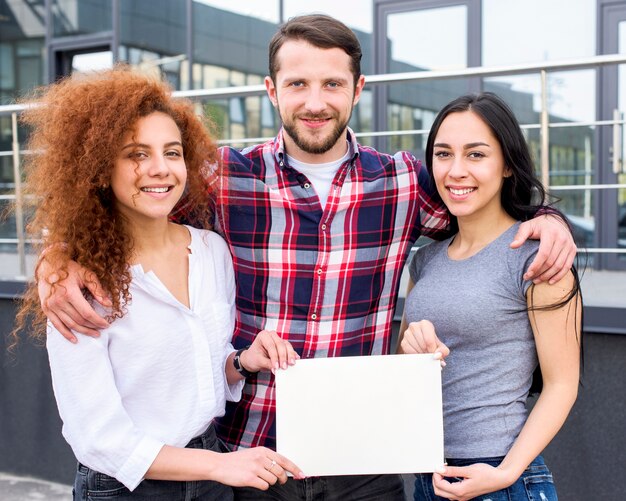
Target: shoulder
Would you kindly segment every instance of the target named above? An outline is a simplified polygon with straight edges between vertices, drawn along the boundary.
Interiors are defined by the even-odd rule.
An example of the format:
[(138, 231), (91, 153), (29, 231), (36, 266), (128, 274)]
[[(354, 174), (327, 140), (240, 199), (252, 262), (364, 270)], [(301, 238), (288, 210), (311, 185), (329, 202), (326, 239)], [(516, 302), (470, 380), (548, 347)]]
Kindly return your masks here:
[(392, 154), (382, 153), (370, 147), (359, 145), (358, 149), (359, 155), (356, 164), (366, 178), (378, 179), (383, 177), (388, 178), (405, 178), (407, 183), (414, 183), (422, 173), (426, 174), (426, 170), (423, 167), (420, 161), (415, 158), (410, 152), (402, 151)]
[(273, 152), (275, 148), (275, 139), (273, 139), (264, 143), (254, 145), (241, 149), (242, 150), (229, 146), (223, 146), (219, 148), (220, 156), (223, 162), (227, 164), (247, 163), (261, 157), (268, 152)]
[(191, 235), (191, 244), (192, 250), (198, 249), (202, 251), (206, 251), (210, 252), (214, 255), (230, 255), (228, 247), (224, 239), (217, 233), (215, 231), (195, 228), (187, 225), (187, 227)]
[(435, 258), (445, 252), (450, 242), (450, 238), (443, 241), (431, 242), (418, 248), (410, 261), (409, 266), (410, 275), (414, 282), (416, 282), (420, 275), (422, 270)]

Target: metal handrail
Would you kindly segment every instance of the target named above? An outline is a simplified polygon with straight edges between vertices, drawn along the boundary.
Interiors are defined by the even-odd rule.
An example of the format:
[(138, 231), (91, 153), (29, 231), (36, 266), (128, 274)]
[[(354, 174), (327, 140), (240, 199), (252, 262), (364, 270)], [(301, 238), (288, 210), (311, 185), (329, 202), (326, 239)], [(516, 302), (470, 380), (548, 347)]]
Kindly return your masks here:
[[(475, 67), (452, 70), (433, 70), (398, 73), (369, 75), (364, 78), (368, 85), (376, 85), (444, 79), (516, 75), (530, 73), (540, 73), (542, 84), (541, 90), (542, 104), (541, 123), (522, 125), (526, 129), (540, 129), (542, 141), (541, 148), (541, 158), (542, 178), (548, 190), (572, 190), (617, 189), (626, 188), (623, 184), (550, 186), (548, 165), (549, 129), (562, 127), (618, 125), (624, 125), (626, 121), (617, 115), (611, 120), (553, 123), (549, 123), (547, 111), (547, 95), (546, 78), (548, 72), (568, 71), (595, 68), (626, 63), (626, 54), (613, 54), (592, 57), (546, 62), (488, 67)], [(231, 87), (212, 89), (201, 89), (173, 92), (174, 97), (222, 99), (263, 95), (267, 92), (264, 84), (256, 85)], [(23, 230), (23, 216), (18, 224), (18, 239), (0, 239), (0, 243), (16, 243), (18, 248), (21, 275), (25, 274), (25, 244), (32, 241), (24, 237)], [(356, 137), (381, 137), (426, 134), (428, 129), (416, 130), (357, 132)], [(13, 147), (11, 151), (0, 152), (0, 156), (13, 156), (16, 179), (20, 177), (19, 156), (30, 152), (18, 149), (16, 127), (13, 125)], [(11, 115), (13, 124), (16, 116), (27, 108), (29, 104), (0, 105), (0, 116)], [(268, 141), (269, 137), (248, 138), (219, 140), (218, 144), (247, 144)], [(603, 253), (607, 252), (624, 253), (626, 249), (591, 248), (584, 251)], [(0, 199), (16, 199), (20, 205), (21, 190), (16, 182), (16, 195), (0, 195)]]

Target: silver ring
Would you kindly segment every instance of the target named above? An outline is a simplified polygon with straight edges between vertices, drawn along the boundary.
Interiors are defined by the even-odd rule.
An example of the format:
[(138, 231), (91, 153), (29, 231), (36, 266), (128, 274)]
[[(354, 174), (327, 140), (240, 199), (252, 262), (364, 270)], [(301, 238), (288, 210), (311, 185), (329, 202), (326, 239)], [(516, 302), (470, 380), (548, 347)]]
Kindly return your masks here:
[(273, 467), (277, 464), (275, 460), (271, 460), (271, 464), (269, 468), (267, 468), (267, 471), (271, 471)]

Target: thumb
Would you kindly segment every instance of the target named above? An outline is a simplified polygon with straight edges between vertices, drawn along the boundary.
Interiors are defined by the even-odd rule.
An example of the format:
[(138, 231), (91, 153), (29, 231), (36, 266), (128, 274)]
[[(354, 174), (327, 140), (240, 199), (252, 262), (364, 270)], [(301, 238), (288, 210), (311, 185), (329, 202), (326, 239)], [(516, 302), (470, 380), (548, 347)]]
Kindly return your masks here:
[(445, 469), (445, 473), (444, 471), (443, 476), (448, 477), (454, 477), (467, 478), (467, 472), (465, 467), (446, 466)]
[(511, 248), (517, 248), (521, 246), (531, 235), (533, 231), (532, 222), (525, 222), (527, 223), (522, 223), (519, 227), (517, 232), (513, 240), (510, 245)]
[(89, 272), (82, 273), (82, 281), (84, 285), (89, 291), (94, 298), (104, 307), (112, 307), (112, 302), (107, 293), (102, 286), (97, 277), (93, 273)]

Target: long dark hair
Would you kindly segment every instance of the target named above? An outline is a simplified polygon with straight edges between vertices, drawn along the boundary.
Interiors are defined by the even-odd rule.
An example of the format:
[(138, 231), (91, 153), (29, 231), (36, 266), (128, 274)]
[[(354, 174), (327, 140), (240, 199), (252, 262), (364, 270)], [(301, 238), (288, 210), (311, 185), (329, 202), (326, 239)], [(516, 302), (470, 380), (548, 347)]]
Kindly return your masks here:
[[(532, 158), (524, 135), (514, 114), (507, 104), (494, 93), (485, 92), (465, 95), (455, 99), (443, 108), (436, 117), (430, 131), (426, 147), (426, 164), (432, 180), (433, 145), (439, 129), (442, 123), (451, 113), (471, 111), (477, 115), (489, 128), (501, 147), (505, 164), (511, 170), (511, 176), (504, 178), (501, 194), (501, 202), (504, 209), (510, 216), (519, 221), (525, 221), (533, 218), (539, 209), (546, 206), (546, 193), (542, 184), (535, 176)], [(567, 220), (561, 212), (551, 206), (550, 211), (560, 216), (567, 225)]]
[[(505, 165), (512, 174), (504, 179), (501, 194), (501, 204), (505, 211), (513, 218), (519, 221), (525, 221), (534, 218), (540, 208), (561, 219), (571, 232), (571, 228), (565, 215), (559, 210), (548, 204), (547, 195), (543, 185), (535, 175), (532, 157), (526, 140), (515, 115), (508, 105), (496, 94), (488, 92), (460, 96), (449, 103), (438, 113), (430, 130), (425, 151), (427, 168), (432, 181), (433, 177), (432, 167), (434, 143), (440, 127), (444, 120), (453, 113), (470, 111), (478, 116), (489, 128), (501, 147)], [(579, 275), (574, 265), (571, 270), (574, 280), (573, 286), (566, 296), (556, 303), (540, 307), (533, 305), (533, 285), (530, 289), (530, 304), (528, 311), (560, 309), (574, 299), (576, 305), (574, 315), (578, 314), (578, 301), (575, 297), (580, 297), (580, 331), (577, 335), (580, 341), (581, 351), (581, 375), (583, 366), (582, 332), (583, 318), (582, 298)], [(540, 391), (542, 384), (539, 367), (534, 376), (531, 393)], [(450, 215), (454, 230), (458, 232), (458, 223), (455, 217)], [(435, 188), (434, 194), (441, 200)]]

